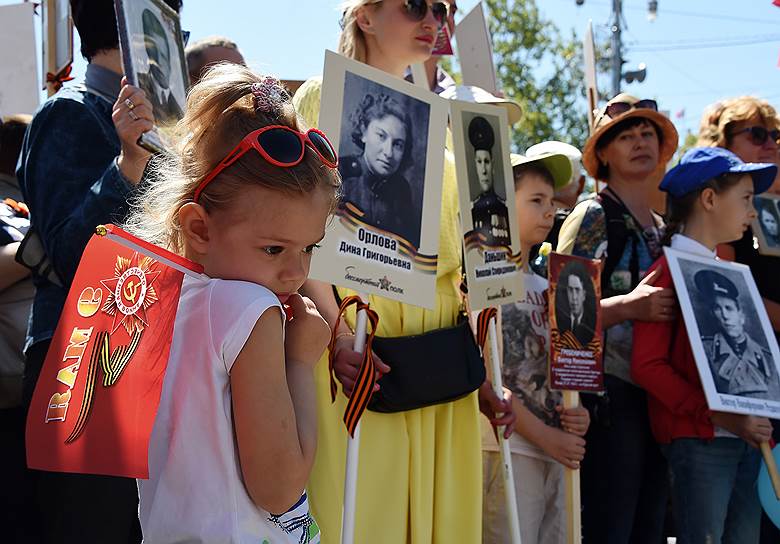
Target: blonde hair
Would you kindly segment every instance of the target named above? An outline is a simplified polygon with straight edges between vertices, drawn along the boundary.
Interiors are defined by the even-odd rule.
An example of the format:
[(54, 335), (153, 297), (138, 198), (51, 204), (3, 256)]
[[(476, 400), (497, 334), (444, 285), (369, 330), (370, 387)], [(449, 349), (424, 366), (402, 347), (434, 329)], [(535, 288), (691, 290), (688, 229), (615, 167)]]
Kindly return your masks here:
[(775, 109), (765, 100), (750, 95), (725, 100), (714, 104), (705, 109), (700, 126), (697, 146), (710, 147), (718, 147), (729, 148), (732, 139), (731, 129), (735, 123), (755, 118), (759, 119), (762, 124), (772, 129), (780, 127), (780, 120)]
[[(222, 63), (208, 70), (201, 81), (190, 90), (187, 98), (186, 113), (173, 130), (171, 154), (155, 157), (150, 164), (152, 181), (131, 201), (131, 212), (125, 223), (125, 229), (142, 239), (180, 254), (184, 253), (184, 242), (178, 216), (179, 208), (193, 200), (195, 190), (208, 173), (250, 132), (269, 125), (284, 125), (299, 131), (305, 131), (284, 89), (280, 87), (271, 112), (256, 110), (251, 86), (264, 78), (243, 66)], [(278, 167), (267, 162), (255, 151), (248, 152), (216, 177), (202, 192), (198, 202), (209, 212), (226, 208), (236, 199), (241, 189), (253, 186), (298, 195), (320, 188), (330, 191), (335, 205), (341, 183), (338, 171), (325, 166), (317, 155), (307, 145), (302, 163), (290, 168)]]
[(345, 0), (340, 7), (342, 14), (341, 23), (342, 31), (339, 38), (338, 52), (347, 57), (365, 63), (367, 56), (367, 49), (365, 37), (357, 22), (357, 15), (359, 10), (366, 6), (379, 3), (382, 0)]

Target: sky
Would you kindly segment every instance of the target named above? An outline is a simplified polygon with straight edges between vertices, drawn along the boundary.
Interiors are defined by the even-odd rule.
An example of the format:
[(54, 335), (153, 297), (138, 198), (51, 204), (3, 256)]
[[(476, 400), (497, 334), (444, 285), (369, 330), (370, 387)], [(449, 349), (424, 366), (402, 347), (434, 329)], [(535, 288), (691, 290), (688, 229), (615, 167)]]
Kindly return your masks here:
[[(625, 69), (634, 69), (641, 61), (647, 65), (647, 79), (642, 83), (624, 84), (623, 89), (639, 97), (657, 99), (661, 109), (669, 111), (682, 136), (689, 130), (696, 132), (702, 112), (707, 105), (729, 96), (752, 94), (768, 100), (780, 109), (780, 8), (773, 6), (771, 0), (659, 0), (656, 21), (647, 20), (647, 0), (622, 0), (626, 28), (623, 32)], [(282, 79), (304, 79), (322, 72), (324, 49), (336, 49), (339, 30), (339, 0), (184, 0), (182, 27), (191, 32), (191, 41), (213, 34), (225, 35), (237, 42), (249, 64), (257, 71), (271, 73)], [(597, 40), (607, 40), (612, 0), (584, 0), (584, 5), (578, 7), (574, 0), (536, 0), (542, 15), (553, 20), (565, 35), (574, 30), (581, 38), (589, 20), (593, 21)], [(477, 4), (477, 0), (458, 0), (458, 19)], [(78, 41), (74, 74), (79, 79), (83, 78), (85, 63), (78, 53)], [(598, 86), (608, 90), (611, 82), (603, 76)], [(725, 42), (742, 45), (718, 46)], [(0, 0), (0, 5), (16, 2)], [(692, 48), (704, 44), (708, 48)]]

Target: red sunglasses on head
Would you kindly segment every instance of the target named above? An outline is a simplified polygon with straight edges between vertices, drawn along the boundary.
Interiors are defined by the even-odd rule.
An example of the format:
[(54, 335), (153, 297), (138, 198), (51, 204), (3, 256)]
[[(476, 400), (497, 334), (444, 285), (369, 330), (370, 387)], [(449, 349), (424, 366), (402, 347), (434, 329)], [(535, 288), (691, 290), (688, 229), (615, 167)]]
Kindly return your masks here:
[(219, 164), (212, 169), (195, 190), (194, 201), (198, 201), (200, 196), (211, 181), (250, 150), (254, 149), (269, 163), (275, 166), (287, 168), (296, 166), (302, 162), (307, 146), (315, 152), (325, 166), (334, 169), (338, 167), (338, 156), (332, 145), (324, 133), (316, 129), (310, 129), (304, 133), (295, 130), (285, 125), (270, 125), (254, 131), (246, 135), (237, 146), (233, 148)]

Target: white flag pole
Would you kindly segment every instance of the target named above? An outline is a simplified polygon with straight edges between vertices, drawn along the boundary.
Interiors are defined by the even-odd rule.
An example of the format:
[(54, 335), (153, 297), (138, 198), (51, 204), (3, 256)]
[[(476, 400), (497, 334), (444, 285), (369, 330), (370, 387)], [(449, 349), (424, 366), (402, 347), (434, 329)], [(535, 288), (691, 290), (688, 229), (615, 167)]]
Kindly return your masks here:
[[(498, 438), (503, 469), (502, 471), (505, 493), (506, 506), (509, 523), (511, 544), (521, 544), (521, 538), (516, 495), (509, 443), (503, 436), (504, 427), (497, 429)], [(499, 358), (497, 335), (496, 318), (491, 318), (489, 322), (489, 337), (491, 352), (491, 358), (492, 381), (495, 393), (503, 399), (503, 388)]]
[[(344, 499), (342, 519), (341, 544), (354, 544), (357, 482), (358, 478), (359, 452), (361, 421), (357, 422), (354, 433), (354, 437), (348, 437), (345, 477)], [(365, 348), (367, 327), (367, 315), (365, 310), (358, 310), (357, 315), (353, 348), (354, 352), (363, 353)], [(359, 294), (361, 301), (366, 302), (369, 297), (364, 294)]]

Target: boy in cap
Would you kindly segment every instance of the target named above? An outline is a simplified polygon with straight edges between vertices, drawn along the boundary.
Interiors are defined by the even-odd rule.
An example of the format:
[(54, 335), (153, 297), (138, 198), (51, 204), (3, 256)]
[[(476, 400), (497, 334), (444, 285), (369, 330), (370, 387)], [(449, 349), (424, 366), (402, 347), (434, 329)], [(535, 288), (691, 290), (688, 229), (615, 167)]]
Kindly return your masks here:
[[(676, 305), (662, 309), (673, 317), (663, 322), (634, 321), (635, 338), (631, 364), (632, 379), (647, 391), (651, 427), (671, 470), (672, 501), (678, 533), (678, 543), (718, 542), (758, 543), (760, 508), (755, 488), (760, 461), (757, 445), (770, 440), (772, 428), (768, 418), (712, 411), (708, 407), (685, 325)], [(753, 196), (766, 190), (774, 178), (778, 167), (768, 164), (745, 164), (737, 156), (722, 148), (695, 148), (688, 151), (677, 166), (667, 173), (659, 188), (668, 193), (667, 232), (663, 242), (678, 250), (716, 259), (715, 247), (739, 238), (756, 215), (752, 204)], [(770, 362), (757, 346), (750, 345), (743, 329), (744, 322), (735, 285), (722, 274), (709, 269), (702, 269), (694, 277), (695, 286), (711, 303), (720, 332), (704, 340), (714, 375), (720, 375), (722, 386), (754, 393), (760, 389)], [(657, 287), (673, 288), (672, 278), (664, 255), (654, 263), (645, 281)]]
[[(523, 262), (525, 296), (521, 302), (502, 305), (500, 314), (502, 337), (502, 372), (504, 385), (513, 391), (513, 409), (518, 415), (514, 433), (509, 439), (516, 489), (521, 535), (523, 543), (548, 544), (563, 542), (566, 535), (563, 467), (577, 469), (585, 453), (584, 435), (590, 422), (585, 408), (562, 409), (560, 393), (549, 390), (547, 366), (549, 347), (549, 327), (547, 301), (548, 281), (542, 276), (531, 272), (527, 256)], [(572, 166), (563, 154), (544, 154), (531, 158), (512, 154), (511, 159), (515, 183), (515, 200), (519, 223), (517, 228), (523, 253), (544, 240), (552, 224), (554, 211), (554, 190), (569, 182)], [(501, 472), (501, 462), (496, 441), (486, 422), (483, 426), (484, 497), (483, 504), (483, 543), (504, 543), (508, 532)]]

